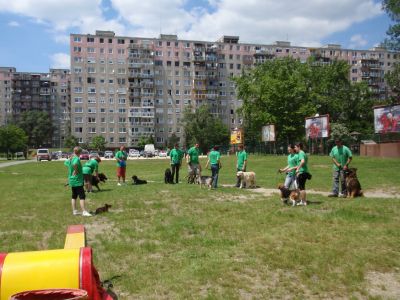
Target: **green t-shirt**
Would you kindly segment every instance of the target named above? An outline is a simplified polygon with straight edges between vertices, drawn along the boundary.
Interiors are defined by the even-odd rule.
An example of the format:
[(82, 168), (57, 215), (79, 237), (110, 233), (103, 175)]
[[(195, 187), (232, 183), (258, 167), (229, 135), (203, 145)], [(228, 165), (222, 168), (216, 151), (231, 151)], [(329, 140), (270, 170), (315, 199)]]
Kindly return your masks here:
[(97, 160), (93, 159), (92, 159), (88, 161), (84, 164), (84, 165), (82, 169), (83, 173), (88, 175), (93, 174), (94, 171), (97, 171), (98, 173), (98, 164)]
[[(73, 187), (83, 186), (83, 179), (82, 166), (80, 160), (78, 156), (73, 156), (69, 161), (69, 165), (66, 161), (64, 164), (68, 166), (68, 181), (70, 186)], [(77, 165), (77, 169), (78, 171), (76, 175), (73, 175), (74, 171), (74, 166)]]
[(211, 165), (219, 164), (220, 156), (220, 152), (215, 150), (212, 150), (209, 154), (209, 160)]
[(192, 147), (188, 150), (187, 154), (189, 155), (190, 159), (189, 158), (189, 163), (192, 163), (199, 164), (199, 156), (200, 152), (198, 148), (194, 147)]
[[(342, 147), (338, 147), (338, 146), (333, 147), (330, 153), (330, 157), (334, 158), (339, 164), (340, 162), (341, 167), (344, 167), (346, 164), (348, 160), (348, 159), (352, 157), (352, 153), (350, 149), (347, 147), (343, 145)], [(338, 168), (334, 162), (333, 167), (333, 169), (337, 171), (339, 170), (339, 166)]]
[(242, 170), (243, 168), (244, 162), (247, 161), (247, 154), (245, 150), (241, 150), (243, 151), (237, 152), (237, 169)]
[[(290, 153), (292, 154), (289, 154), (287, 159), (289, 168), (292, 168), (297, 166), (298, 164), (298, 155), (294, 153)], [(288, 172), (288, 174), (295, 175), (295, 171), (297, 170), (293, 169), (292, 171)]]
[(120, 167), (126, 167), (126, 164), (127, 156), (126, 152), (122, 151), (118, 151), (115, 155), (116, 160), (117, 158), (121, 160), (117, 160), (117, 166)]
[(181, 164), (181, 161), (183, 157), (183, 151), (179, 149), (175, 149), (175, 148), (171, 150), (169, 154), (170, 156), (171, 165), (172, 164)]
[(306, 153), (304, 151), (300, 150), (301, 151), (297, 154), (298, 156), (298, 161), (297, 165), (300, 165), (302, 159), (304, 159), (304, 163), (302, 167), (299, 170), (299, 174), (304, 173), (308, 173), (308, 157)]

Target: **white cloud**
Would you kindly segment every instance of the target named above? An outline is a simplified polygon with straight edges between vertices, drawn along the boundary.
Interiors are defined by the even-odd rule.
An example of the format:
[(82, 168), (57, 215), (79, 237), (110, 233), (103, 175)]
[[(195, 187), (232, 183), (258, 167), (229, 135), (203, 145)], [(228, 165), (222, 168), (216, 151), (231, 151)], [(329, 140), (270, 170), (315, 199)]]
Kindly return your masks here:
[(7, 25), (11, 27), (18, 27), (21, 25), (19, 23), (15, 21), (12, 21), (7, 24)]
[(64, 68), (69, 69), (70, 67), (70, 55), (63, 53), (55, 53), (50, 56), (51, 64), (51, 68)]
[(349, 48), (362, 48), (367, 45), (368, 41), (362, 35), (358, 34), (351, 36), (350, 41)]
[[(111, 7), (105, 7), (103, 0), (68, 0), (67, 5), (65, 1), (41, 0), (20, 0), (16, 1), (0, 0), (0, 12), (8, 12), (27, 16), (50, 27), (57, 39), (65, 42), (67, 39), (57, 36), (71, 33), (93, 33), (97, 30), (112, 30), (118, 35), (156, 37), (160, 32), (170, 34), (178, 34), (179, 38), (185, 39), (208, 40), (213, 41), (224, 35), (239, 35), (242, 42), (263, 43), (271, 43), (277, 40), (289, 40), (295, 45), (319, 45), (321, 40), (334, 33), (344, 31), (356, 23), (364, 21), (382, 14), (381, 4), (374, 0), (339, 0), (333, 1), (311, 0), (248, 0), (244, 1), (232, 0), (209, 0), (208, 4), (212, 7), (211, 13), (208, 7), (202, 7), (198, 3), (189, 11), (184, 8), (188, 5), (188, 0), (110, 0)], [(112, 18), (106, 17), (109, 15), (118, 15)]]

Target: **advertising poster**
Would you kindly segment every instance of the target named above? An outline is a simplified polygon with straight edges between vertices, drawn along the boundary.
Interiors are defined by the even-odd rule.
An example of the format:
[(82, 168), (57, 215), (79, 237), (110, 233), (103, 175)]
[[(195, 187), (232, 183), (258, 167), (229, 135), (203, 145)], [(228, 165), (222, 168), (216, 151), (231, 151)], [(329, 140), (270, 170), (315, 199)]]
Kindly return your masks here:
[(262, 127), (262, 141), (265, 142), (274, 142), (275, 140), (275, 126), (274, 124), (270, 124)]
[(244, 143), (243, 130), (244, 129), (239, 129), (235, 128), (235, 129), (231, 131), (231, 135), (230, 142), (231, 145), (242, 144)]
[(305, 125), (306, 131), (306, 135), (307, 139), (310, 139), (325, 138), (329, 137), (329, 115), (321, 115), (323, 116), (318, 116), (307, 118), (306, 119)]
[(400, 132), (400, 105), (395, 105), (393, 106), (374, 107), (374, 125), (375, 133), (383, 133), (383, 134), (391, 132)]

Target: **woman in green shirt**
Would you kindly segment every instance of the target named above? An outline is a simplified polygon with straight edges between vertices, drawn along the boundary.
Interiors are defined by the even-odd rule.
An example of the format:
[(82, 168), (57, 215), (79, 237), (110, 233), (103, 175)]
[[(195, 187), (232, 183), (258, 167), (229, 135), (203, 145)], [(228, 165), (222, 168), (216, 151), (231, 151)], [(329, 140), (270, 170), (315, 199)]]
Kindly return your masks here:
[(217, 188), (218, 180), (218, 176), (219, 170), (222, 166), (220, 160), (220, 153), (218, 150), (220, 149), (216, 146), (214, 146), (209, 154), (207, 163), (206, 164), (206, 168), (207, 168), (209, 164), (211, 166), (212, 176), (213, 179), (212, 184), (213, 188)]
[(300, 191), (300, 201), (299, 205), (307, 205), (306, 197), (305, 184), (307, 179), (310, 179), (310, 175), (308, 171), (308, 157), (304, 151), (304, 148), (302, 143), (297, 143), (295, 146), (295, 150), (298, 156), (298, 162), (296, 170), (296, 172), (298, 187)]

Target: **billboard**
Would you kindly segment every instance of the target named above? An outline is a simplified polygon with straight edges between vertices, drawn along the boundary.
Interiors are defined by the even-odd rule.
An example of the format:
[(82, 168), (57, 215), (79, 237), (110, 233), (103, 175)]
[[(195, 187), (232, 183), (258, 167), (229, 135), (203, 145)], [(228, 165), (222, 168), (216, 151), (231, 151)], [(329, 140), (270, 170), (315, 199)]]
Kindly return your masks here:
[(386, 106), (374, 107), (374, 125), (375, 133), (379, 133), (400, 132), (400, 105), (395, 105), (391, 106)]
[(262, 127), (262, 141), (267, 142), (275, 141), (275, 126), (274, 124), (270, 124)]
[(239, 144), (243, 144), (244, 142), (243, 129), (241, 129), (235, 128), (235, 129), (231, 131), (230, 144), (232, 145)]
[(306, 118), (305, 122), (306, 134), (307, 139), (310, 139), (325, 138), (329, 137), (329, 115), (317, 115), (313, 117)]

